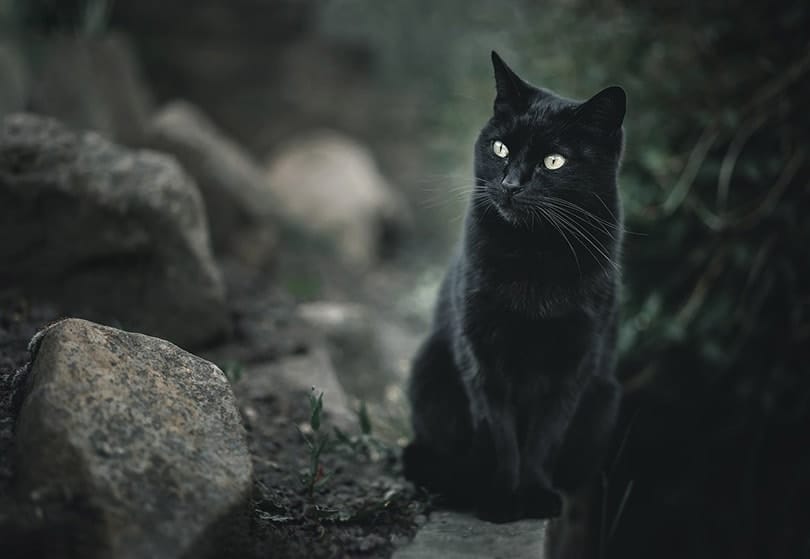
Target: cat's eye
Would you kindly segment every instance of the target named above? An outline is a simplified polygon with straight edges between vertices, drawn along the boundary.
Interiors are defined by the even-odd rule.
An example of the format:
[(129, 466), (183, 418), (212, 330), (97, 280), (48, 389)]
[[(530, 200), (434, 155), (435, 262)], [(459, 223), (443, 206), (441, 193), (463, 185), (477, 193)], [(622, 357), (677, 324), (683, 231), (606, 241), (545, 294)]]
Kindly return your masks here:
[(544, 167), (550, 170), (555, 170), (561, 168), (565, 164), (566, 160), (562, 155), (558, 154), (552, 154), (545, 157), (543, 162)]
[(509, 150), (503, 142), (499, 140), (495, 140), (493, 143), (493, 151), (495, 155), (501, 158), (505, 158), (509, 155)]

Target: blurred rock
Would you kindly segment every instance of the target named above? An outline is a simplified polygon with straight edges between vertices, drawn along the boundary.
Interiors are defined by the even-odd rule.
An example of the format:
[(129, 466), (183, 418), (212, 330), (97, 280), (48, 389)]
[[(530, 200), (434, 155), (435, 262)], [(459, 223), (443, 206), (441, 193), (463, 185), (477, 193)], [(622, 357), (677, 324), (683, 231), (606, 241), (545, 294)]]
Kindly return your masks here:
[(249, 508), (252, 485), (252, 468), (244, 431), (229, 383), (219, 368), (165, 341), (75, 319), (60, 321), (37, 335), (31, 345), (33, 361), (17, 426), (19, 486), (33, 499), (56, 491), (88, 504), (92, 513), (75, 519), (82, 541), (82, 557), (136, 558), (211, 557), (240, 556), (240, 540), (249, 530)]
[(15, 112), (23, 111), (25, 107), (27, 87), (27, 75), (24, 60), (18, 47), (12, 43), (0, 42), (0, 85), (0, 117)]
[(322, 347), (315, 347), (302, 354), (286, 356), (276, 361), (248, 364), (234, 389), (241, 400), (258, 400), (270, 398), (279, 398), (284, 404), (299, 405), (295, 398), (306, 396), (313, 390), (317, 394), (324, 392), (323, 404), (325, 411), (330, 414), (330, 421), (342, 429), (355, 425), (354, 417), (349, 408), (347, 397), (338, 379), (327, 350)]
[(150, 96), (140, 77), (140, 73), (128, 43), (118, 35), (102, 37), (84, 37), (69, 35), (53, 35), (37, 42), (36, 57), (32, 57), (30, 67), (31, 80), (28, 110), (58, 118), (72, 127), (97, 131), (121, 143), (136, 145), (142, 143), (151, 106)]
[(350, 139), (337, 133), (321, 132), (306, 138), (286, 145), (268, 162), (266, 176), (269, 185), (278, 200), (280, 210), (291, 220), (304, 229), (330, 240), (341, 255), (351, 263), (367, 266), (392, 252), (410, 221), (409, 209), (402, 198), (381, 174), (369, 150)]
[(124, 29), (131, 35), (151, 87), (157, 98), (163, 102), (179, 98), (187, 99), (198, 106), (232, 137), (254, 154), (263, 156), (291, 135), (316, 126), (334, 127), (362, 136), (378, 124), (378, 114), (370, 111), (373, 94), (371, 84), (372, 52), (359, 41), (341, 41), (325, 38), (320, 21), (323, 3), (316, 0), (177, 0), (169, 1), (140, 0), (136, 2), (115, 2), (112, 7), (111, 24), (115, 29)]
[(210, 40), (229, 40), (249, 43), (283, 41), (312, 25), (315, 10), (318, 4), (317, 0), (232, 0), (225, 2), (218, 0), (174, 0), (170, 3), (160, 0), (141, 0), (137, 2), (116, 2), (112, 7), (112, 24), (144, 34), (153, 34), (152, 39), (195, 38), (205, 37)]
[(194, 106), (185, 102), (173, 102), (160, 110), (152, 119), (146, 143), (151, 147), (174, 155), (196, 182), (204, 198), (215, 251), (233, 253), (248, 264), (259, 265), (266, 260), (276, 241), (273, 196), (267, 187), (261, 170), (239, 146), (221, 132)]
[(172, 158), (152, 152), (126, 150), (91, 132), (75, 133), (52, 119), (25, 114), (8, 115), (0, 124), (0, 261), (9, 264), (0, 268), (0, 288), (15, 289), (55, 304), (64, 312), (81, 317), (122, 324), (126, 328), (160, 336), (184, 345), (197, 346), (222, 336), (228, 325), (221, 274), (212, 259), (202, 199), (193, 182)]
[(364, 401), (383, 401), (390, 386), (402, 386), (407, 376), (411, 357), (421, 341), (422, 332), (413, 331), (396, 321), (388, 320), (373, 309), (361, 304), (325, 301), (300, 304), (298, 312), (301, 317), (319, 330), (325, 339), (342, 384), (350, 394)]

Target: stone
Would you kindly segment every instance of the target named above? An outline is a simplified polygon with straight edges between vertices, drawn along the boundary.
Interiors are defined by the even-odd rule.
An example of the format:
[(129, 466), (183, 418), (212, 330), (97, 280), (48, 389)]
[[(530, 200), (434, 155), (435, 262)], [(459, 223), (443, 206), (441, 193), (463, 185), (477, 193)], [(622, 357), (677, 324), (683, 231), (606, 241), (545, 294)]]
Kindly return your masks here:
[(409, 207), (381, 173), (368, 149), (349, 138), (334, 132), (322, 131), (303, 139), (290, 141), (269, 160), (266, 167), (266, 179), (277, 200), (281, 213), (305, 230), (331, 241), (339, 254), (347, 261), (355, 265), (368, 266), (394, 251), (398, 241), (410, 223)]
[(348, 399), (338, 379), (327, 350), (322, 347), (314, 347), (299, 355), (290, 355), (274, 361), (246, 364), (242, 374), (234, 389), (241, 401), (259, 400), (270, 398), (277, 398), (285, 402), (304, 397), (314, 390), (316, 394), (324, 393), (323, 406), (329, 417), (331, 423), (343, 429), (347, 429), (356, 425), (356, 420), (349, 407)]
[(298, 305), (298, 313), (301, 318), (318, 329), (325, 339), (341, 383), (350, 394), (367, 402), (384, 400), (391, 386), (404, 386), (410, 367), (410, 361), (422, 341), (423, 331), (408, 328), (400, 321), (390, 320), (372, 307), (359, 303), (332, 301), (314, 301)]
[(32, 363), (17, 424), (17, 456), (18, 488), (30, 498), (56, 492), (88, 505), (91, 513), (78, 518), (76, 529), (82, 536), (82, 557), (101, 557), (117, 559), (242, 556), (249, 527), (252, 467), (243, 427), (231, 387), (221, 369), (161, 339), (130, 333), (78, 319), (65, 319), (40, 332), (31, 342)]
[(29, 65), (31, 78), (27, 110), (57, 118), (74, 128), (93, 130), (124, 144), (137, 145), (143, 141), (147, 121), (152, 109), (151, 96), (141, 77), (140, 70), (128, 42), (122, 36), (115, 34), (100, 36), (65, 35), (51, 35), (37, 43), (37, 55), (35, 63)]
[(0, 288), (18, 290), (36, 299), (51, 302), (65, 314), (110, 323), (167, 339), (184, 346), (199, 346), (224, 336), (229, 326), (221, 273), (213, 260), (203, 203), (195, 185), (173, 158), (153, 152), (127, 150), (92, 132), (73, 132), (55, 120), (28, 114), (9, 115), (0, 122), (0, 263)]
[[(260, 252), (269, 252), (275, 240), (274, 230), (276, 223), (273, 196), (265, 182), (261, 169), (241, 147), (222, 132), (196, 107), (184, 101), (176, 101), (165, 106), (154, 115), (148, 128), (147, 141), (148, 147), (174, 155), (196, 182), (204, 198), (214, 247), (219, 252), (236, 248), (240, 251), (239, 256), (246, 258), (253, 264), (260, 264), (264, 259)], [(244, 246), (249, 246), (254, 257), (245, 256)], [(250, 236), (253, 242), (242, 242), (246, 236)], [(255, 242), (263, 238), (266, 243)]]
[(432, 559), (436, 558), (449, 559), (540, 559), (544, 558), (545, 522), (538, 520), (525, 520), (504, 524), (493, 524), (462, 513), (444, 511), (438, 511), (431, 514), (430, 519), (420, 528), (412, 542), (394, 553), (393, 559)]

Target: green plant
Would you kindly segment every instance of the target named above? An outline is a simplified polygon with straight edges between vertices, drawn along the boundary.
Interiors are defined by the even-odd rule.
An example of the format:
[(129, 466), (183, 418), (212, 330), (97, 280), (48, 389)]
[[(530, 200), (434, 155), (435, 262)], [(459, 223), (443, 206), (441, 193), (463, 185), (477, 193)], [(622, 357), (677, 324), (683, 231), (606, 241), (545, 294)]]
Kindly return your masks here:
[(312, 433), (306, 433), (298, 428), (309, 450), (309, 467), (301, 476), (301, 482), (306, 488), (311, 501), (314, 496), (314, 490), (325, 483), (330, 479), (331, 474), (326, 474), (321, 463), (321, 456), (331, 442), (328, 433), (321, 432), (323, 405), (323, 391), (316, 398), (314, 386), (309, 396), (310, 414), (309, 425)]
[(373, 428), (371, 418), (366, 404), (363, 400), (355, 412), (360, 433), (356, 435), (349, 435), (337, 427), (333, 427), (335, 438), (336, 447), (355, 455), (361, 455), (366, 459), (375, 462), (385, 458), (392, 458), (397, 456), (393, 446), (380, 439), (373, 434)]

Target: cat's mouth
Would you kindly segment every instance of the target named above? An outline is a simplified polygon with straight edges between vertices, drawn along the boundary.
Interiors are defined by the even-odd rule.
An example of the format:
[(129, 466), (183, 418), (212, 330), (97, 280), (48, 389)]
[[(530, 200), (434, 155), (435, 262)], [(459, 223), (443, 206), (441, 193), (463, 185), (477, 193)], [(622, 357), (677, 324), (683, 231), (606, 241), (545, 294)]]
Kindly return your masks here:
[(524, 221), (526, 213), (523, 203), (516, 199), (516, 194), (502, 191), (492, 192), (490, 198), (494, 206), (502, 218), (508, 222), (514, 224)]

